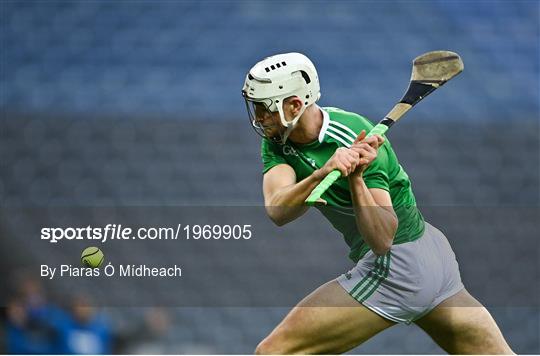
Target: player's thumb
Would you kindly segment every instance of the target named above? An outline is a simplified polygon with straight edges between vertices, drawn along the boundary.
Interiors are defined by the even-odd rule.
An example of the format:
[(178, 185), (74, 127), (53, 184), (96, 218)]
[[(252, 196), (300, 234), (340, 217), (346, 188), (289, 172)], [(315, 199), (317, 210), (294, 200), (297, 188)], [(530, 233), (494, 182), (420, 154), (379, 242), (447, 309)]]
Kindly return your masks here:
[(363, 140), (366, 136), (366, 131), (364, 130), (362, 130), (355, 140), (354, 143), (357, 143)]

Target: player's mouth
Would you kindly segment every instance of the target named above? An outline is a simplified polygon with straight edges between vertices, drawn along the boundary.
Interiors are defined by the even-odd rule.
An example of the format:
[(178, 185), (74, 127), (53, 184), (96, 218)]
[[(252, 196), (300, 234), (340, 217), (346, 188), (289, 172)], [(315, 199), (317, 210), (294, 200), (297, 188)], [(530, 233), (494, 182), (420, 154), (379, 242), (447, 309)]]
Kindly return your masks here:
[(260, 125), (262, 129), (266, 132), (267, 131), (276, 129), (277, 125), (273, 123), (270, 123), (266, 124), (263, 122), (261, 122)]
[(279, 129), (277, 125), (267, 125), (269, 126), (264, 126), (263, 128), (265, 135), (270, 136), (277, 136), (279, 132)]

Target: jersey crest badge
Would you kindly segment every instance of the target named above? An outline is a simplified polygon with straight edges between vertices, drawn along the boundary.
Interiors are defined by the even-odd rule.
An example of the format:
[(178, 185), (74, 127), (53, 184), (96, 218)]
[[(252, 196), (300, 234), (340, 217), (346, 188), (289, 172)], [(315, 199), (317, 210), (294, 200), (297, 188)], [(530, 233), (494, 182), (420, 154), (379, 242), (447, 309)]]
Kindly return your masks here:
[(283, 148), (283, 154), (285, 154), (287, 156), (293, 155), (294, 156), (298, 156), (298, 154), (294, 148), (288, 145), (284, 145)]

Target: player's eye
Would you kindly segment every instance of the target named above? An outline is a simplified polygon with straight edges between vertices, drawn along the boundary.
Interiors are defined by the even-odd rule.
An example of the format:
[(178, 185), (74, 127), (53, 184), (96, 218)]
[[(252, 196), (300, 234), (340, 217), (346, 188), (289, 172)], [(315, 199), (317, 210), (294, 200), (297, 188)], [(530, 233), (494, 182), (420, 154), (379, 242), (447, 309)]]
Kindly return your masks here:
[(266, 108), (264, 105), (260, 104), (255, 104), (254, 107), (255, 116), (258, 118), (264, 118), (271, 114)]

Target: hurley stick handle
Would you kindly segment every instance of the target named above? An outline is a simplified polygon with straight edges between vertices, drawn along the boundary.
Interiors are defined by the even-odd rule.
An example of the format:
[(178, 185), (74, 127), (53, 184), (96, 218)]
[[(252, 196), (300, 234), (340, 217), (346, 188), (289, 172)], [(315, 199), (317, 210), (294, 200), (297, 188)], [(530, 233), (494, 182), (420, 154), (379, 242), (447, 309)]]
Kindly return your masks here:
[[(393, 123), (400, 119), (403, 115), (419, 102), (435, 90), (457, 75), (462, 72), (464, 67), (463, 62), (458, 54), (450, 51), (433, 51), (414, 58), (410, 84), (402, 98), (384, 118), (367, 134), (366, 138), (376, 134), (383, 135)], [(321, 181), (306, 200), (305, 203), (310, 206), (316, 203), (327, 203), (321, 199), (322, 194), (341, 176), (340, 171), (334, 170)]]
[[(312, 206), (318, 203), (326, 204), (326, 203), (321, 197), (328, 188), (340, 178), (341, 174), (339, 170), (333, 170), (320, 182), (305, 201), (308, 206)], [(379, 123), (370, 130), (366, 136), (369, 137), (375, 135), (383, 135), (389, 128), (393, 122), (391, 119), (386, 118)]]

